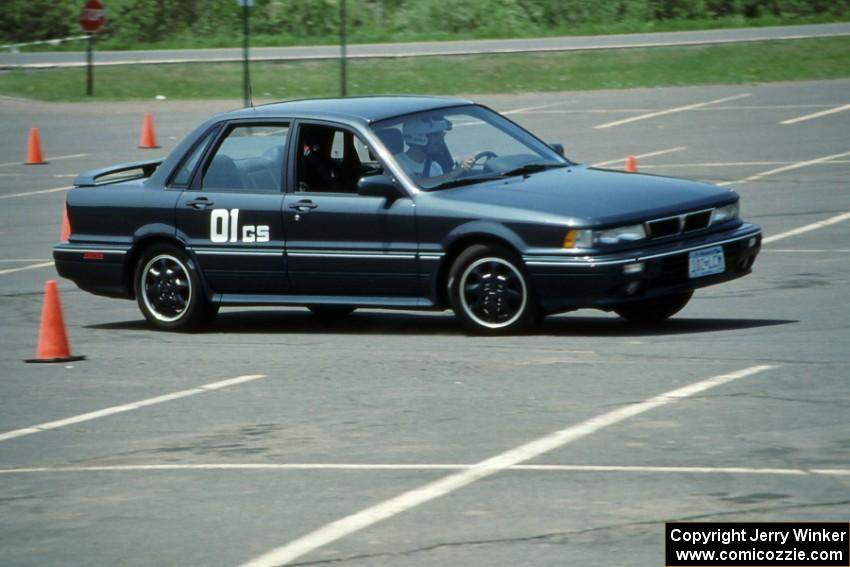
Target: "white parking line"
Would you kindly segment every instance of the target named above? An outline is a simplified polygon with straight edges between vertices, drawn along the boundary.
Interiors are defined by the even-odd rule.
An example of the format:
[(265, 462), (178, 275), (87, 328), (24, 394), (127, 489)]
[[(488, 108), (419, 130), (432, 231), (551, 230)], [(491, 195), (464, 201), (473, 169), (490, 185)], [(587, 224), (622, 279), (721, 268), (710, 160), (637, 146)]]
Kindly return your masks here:
[(22, 197), (36, 195), (58, 192), (69, 190), (74, 186), (65, 186), (63, 187), (53, 188), (51, 189), (41, 190), (29, 192), (17, 193), (5, 195), (0, 195), (0, 200), (18, 197)]
[(691, 110), (711, 105), (751, 96), (751, 93), (744, 93), (738, 95), (690, 105), (654, 112), (594, 126), (595, 129), (603, 129), (660, 116)]
[[(835, 106), (834, 104), (800, 104), (796, 105), (749, 105), (721, 106), (710, 106), (697, 108), (692, 110), (709, 112), (718, 111), (778, 110), (791, 109), (822, 108), (831, 108)], [(616, 114), (642, 112), (654, 112), (653, 108), (618, 108), (614, 109), (569, 109), (537, 110), (531, 109), (527, 110), (523, 110), (523, 113), (530, 114)]]
[(771, 236), (763, 239), (763, 243), (767, 244), (823, 228), (849, 220), (850, 220), (850, 212), (846, 212), (825, 220), (820, 221)]
[(461, 471), (389, 499), (326, 525), (300, 538), (244, 563), (242, 567), (267, 567), (284, 565), (310, 552), (349, 535), (507, 469), (520, 464), (630, 418), (646, 412), (695, 395), (721, 385), (774, 368), (773, 366), (756, 366), (709, 378), (637, 403), (633, 403), (547, 435), (478, 463)]
[[(58, 473), (189, 471), (301, 471), (329, 470), (352, 471), (411, 471), (416, 472), (440, 470), (465, 470), (475, 466), (468, 464), (369, 464), (347, 463), (221, 463), (209, 464), (196, 464), (113, 465), (85, 466), (28, 467), (0, 469), (0, 475)], [(592, 465), (515, 465), (504, 469), (505, 472), (580, 472), (648, 473), (697, 474), (725, 474), (791, 476), (850, 476), (850, 469), (777, 468), (722, 467), (668, 466)]]
[(850, 469), (790, 469), (768, 468), (731, 467), (657, 466), (600, 465), (521, 465), (510, 469), (523, 471), (584, 472), (663, 473), (696, 474), (719, 474), (807, 476), (812, 475), (837, 476), (850, 476)]
[[(754, 161), (750, 162), (715, 162), (693, 163), (663, 164), (646, 165), (645, 168), (687, 168), (710, 167), (742, 167), (765, 166), (780, 166), (789, 165), (798, 162), (782, 161)], [(849, 164), (850, 160), (834, 160), (824, 163), (833, 164)]]
[[(663, 155), (680, 151), (687, 149), (687, 147), (678, 147), (642, 154), (635, 155), (635, 158), (642, 158)], [(623, 162), (626, 158), (617, 158), (619, 159), (610, 160), (593, 164), (592, 163), (591, 167), (601, 167), (615, 164)]]
[(794, 109), (817, 108), (827, 108), (834, 107), (835, 104), (822, 104), (793, 104), (771, 105), (746, 105), (724, 106), (715, 106), (708, 108), (700, 109), (705, 111), (718, 110), (777, 110)]
[(502, 112), (503, 115), (507, 115), (527, 113), (534, 111), (561, 105), (568, 104), (572, 101), (566, 99), (557, 102), (534, 106), (510, 110)]
[[(544, 110), (522, 109), (522, 113), (531, 115), (562, 114), (629, 114), (639, 112), (649, 112), (654, 110), (650, 108), (619, 108), (615, 109), (564, 109)], [(515, 110), (513, 113), (517, 113)]]
[(0, 434), (0, 442), (24, 436), (64, 427), (71, 425), (138, 409), (186, 397), (248, 382), (266, 377), (263, 375), (246, 375), (235, 378), (204, 385), (194, 388), (160, 396), (132, 403), (116, 406), (64, 419), (41, 424)]
[(780, 122), (781, 125), (788, 125), (797, 123), (844, 111), (850, 110), (850, 104), (845, 104), (845, 105), (815, 113), (806, 115), (791, 119), (785, 120)]
[(843, 152), (845, 153), (836, 154), (802, 162), (798, 162), (757, 174), (735, 181), (717, 183), (717, 185), (726, 186), (745, 183), (758, 180), (768, 176), (817, 164), (827, 162), (834, 159), (843, 157), (850, 156), (850, 152)]
[(18, 272), (48, 267), (54, 265), (54, 261), (48, 261), (50, 262), (45, 262), (22, 267), (0, 270), (0, 275), (3, 275)]
[[(74, 154), (72, 155), (59, 156), (49, 157), (45, 157), (43, 161), (48, 162), (70, 159), (85, 157), (89, 154)], [(6, 167), (18, 165), (25, 165), (23, 161), (19, 161), (15, 162), (9, 162), (0, 164), (0, 167)]]

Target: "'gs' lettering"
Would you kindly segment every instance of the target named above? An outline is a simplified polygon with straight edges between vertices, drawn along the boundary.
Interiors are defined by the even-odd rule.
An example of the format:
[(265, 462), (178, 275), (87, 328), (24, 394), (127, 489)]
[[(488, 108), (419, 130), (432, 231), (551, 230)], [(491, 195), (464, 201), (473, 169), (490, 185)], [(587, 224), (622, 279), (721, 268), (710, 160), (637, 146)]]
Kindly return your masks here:
[(259, 226), (245, 225), (242, 229), (242, 242), (268, 242), (270, 238), (269, 235), (269, 227), (264, 225)]
[[(239, 209), (212, 209), (210, 219), (210, 240), (214, 243), (235, 243), (240, 242), (239, 235)], [(249, 243), (260, 242), (269, 242), (270, 238), (270, 227), (267, 225), (243, 225), (241, 233), (241, 242)]]

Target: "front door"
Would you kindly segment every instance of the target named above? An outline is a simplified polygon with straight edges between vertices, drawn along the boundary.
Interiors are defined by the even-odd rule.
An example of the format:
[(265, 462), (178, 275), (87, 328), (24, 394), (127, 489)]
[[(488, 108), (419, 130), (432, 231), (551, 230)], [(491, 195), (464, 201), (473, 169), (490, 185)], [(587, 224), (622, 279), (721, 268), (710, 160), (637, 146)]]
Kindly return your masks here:
[(294, 292), (304, 295), (324, 294), (342, 296), (416, 297), (421, 294), (418, 279), (417, 242), (413, 201), (407, 197), (392, 199), (357, 195), (357, 180), (363, 175), (379, 171), (381, 167), (363, 141), (352, 132), (342, 127), (305, 123), (300, 125), (296, 153), (294, 190), (286, 195), (284, 205), (284, 219), (287, 236), (287, 257), (289, 274)]
[(289, 290), (285, 258), (285, 237), (281, 218), (284, 160), (289, 125), (281, 123), (236, 123), (228, 126), (220, 137), (218, 144), (197, 175), (192, 189), (184, 191), (177, 203), (176, 220), (179, 234), (197, 258), (204, 276), (214, 292), (259, 294), (268, 293), (283, 293)]

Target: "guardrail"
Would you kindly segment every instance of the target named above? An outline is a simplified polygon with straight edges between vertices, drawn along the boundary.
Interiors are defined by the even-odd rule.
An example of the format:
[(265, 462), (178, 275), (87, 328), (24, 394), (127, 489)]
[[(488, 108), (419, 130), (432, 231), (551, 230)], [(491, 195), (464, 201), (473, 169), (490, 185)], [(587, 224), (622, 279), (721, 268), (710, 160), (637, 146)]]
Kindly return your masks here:
[(34, 45), (48, 45), (55, 46), (70, 41), (84, 40), (88, 38), (87, 34), (79, 36), (73, 36), (62, 38), (37, 41), (11, 44), (0, 45), (0, 50), (8, 50), (12, 53), (19, 53), (19, 48)]

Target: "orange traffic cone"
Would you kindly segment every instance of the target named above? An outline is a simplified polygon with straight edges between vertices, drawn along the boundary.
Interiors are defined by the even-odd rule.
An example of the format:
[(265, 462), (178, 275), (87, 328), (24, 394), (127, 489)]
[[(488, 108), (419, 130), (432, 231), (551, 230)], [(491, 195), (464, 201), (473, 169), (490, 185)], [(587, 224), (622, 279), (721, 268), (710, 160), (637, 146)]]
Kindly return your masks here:
[(139, 145), (139, 148), (146, 149), (151, 149), (158, 148), (160, 147), (156, 144), (154, 126), (152, 113), (149, 112), (144, 115)]
[(36, 358), (27, 360), (24, 362), (33, 363), (69, 362), (86, 359), (84, 356), (73, 356), (70, 351), (57, 285), (55, 280), (48, 280), (45, 285), (45, 292)]
[(48, 163), (43, 160), (39, 131), (38, 128), (30, 128), (28, 141), (27, 156), (25, 165), (39, 165)]
[(67, 205), (63, 207), (63, 215), (62, 226), (60, 234), (60, 242), (67, 243), (69, 240), (71, 229), (67, 211)]
[(627, 155), (625, 162), (625, 171), (632, 173), (637, 172), (636, 159), (634, 155)]

